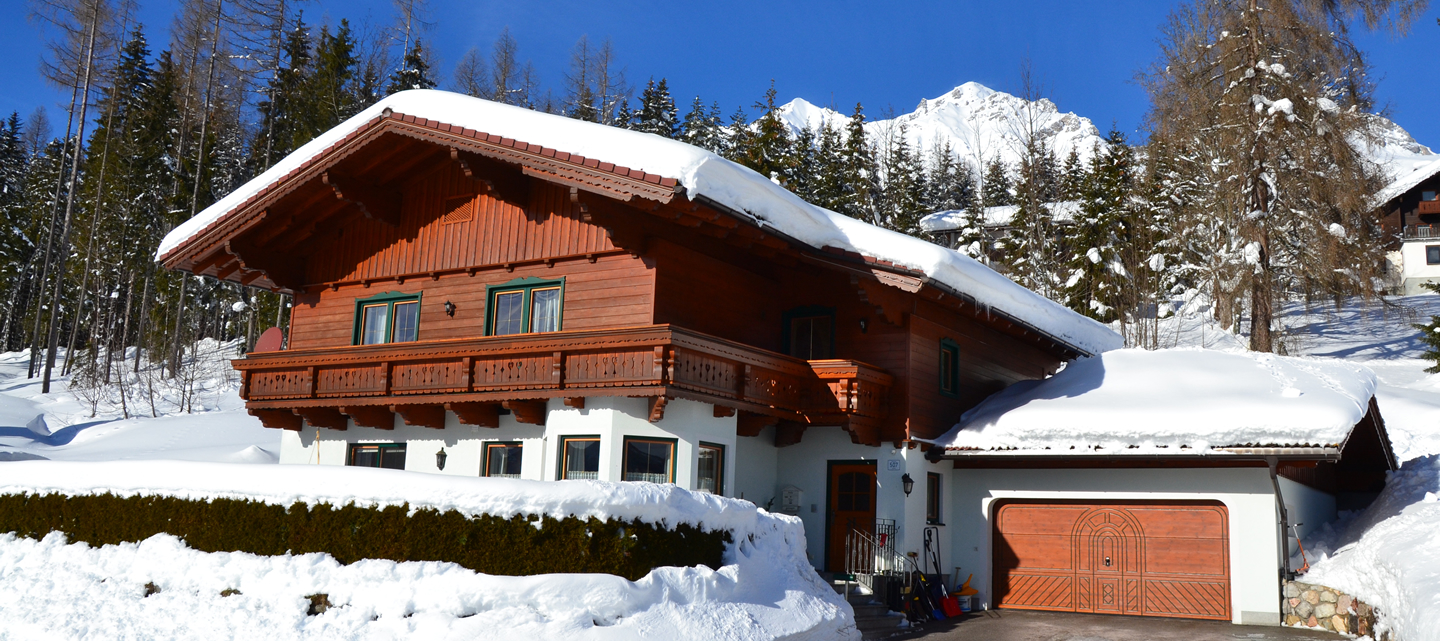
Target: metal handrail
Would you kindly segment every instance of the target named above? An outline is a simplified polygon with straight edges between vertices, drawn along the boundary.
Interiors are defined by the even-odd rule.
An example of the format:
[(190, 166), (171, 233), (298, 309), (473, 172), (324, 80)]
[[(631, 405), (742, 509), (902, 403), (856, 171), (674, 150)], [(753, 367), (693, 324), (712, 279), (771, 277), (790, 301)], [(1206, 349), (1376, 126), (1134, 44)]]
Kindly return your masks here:
[(899, 576), (903, 574), (903, 558), (896, 552), (895, 543), (897, 529), (895, 519), (877, 519), (870, 532), (856, 527), (847, 532), (845, 548), (845, 571), (860, 585), (874, 594), (876, 576)]

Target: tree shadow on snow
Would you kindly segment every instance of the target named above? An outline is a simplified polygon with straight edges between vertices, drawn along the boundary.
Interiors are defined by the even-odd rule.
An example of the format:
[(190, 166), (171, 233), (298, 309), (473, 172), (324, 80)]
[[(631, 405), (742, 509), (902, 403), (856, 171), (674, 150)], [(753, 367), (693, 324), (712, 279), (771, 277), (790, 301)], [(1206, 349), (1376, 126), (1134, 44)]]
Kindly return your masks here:
[(27, 438), (37, 443), (53, 446), (63, 446), (69, 444), (80, 433), (86, 429), (113, 422), (119, 419), (102, 419), (68, 426), (55, 431), (47, 436), (39, 434), (26, 427), (0, 427), (0, 438), (10, 437), (15, 438)]

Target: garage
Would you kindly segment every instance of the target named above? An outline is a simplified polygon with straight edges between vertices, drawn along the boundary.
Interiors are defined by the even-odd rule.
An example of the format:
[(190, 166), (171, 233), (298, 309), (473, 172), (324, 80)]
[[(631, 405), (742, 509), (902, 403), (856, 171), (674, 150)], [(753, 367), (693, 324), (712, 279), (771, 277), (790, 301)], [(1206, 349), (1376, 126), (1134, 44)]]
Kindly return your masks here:
[(994, 511), (994, 594), (997, 607), (1060, 611), (1229, 620), (1231, 616), (1228, 510), (1219, 502), (1005, 502)]

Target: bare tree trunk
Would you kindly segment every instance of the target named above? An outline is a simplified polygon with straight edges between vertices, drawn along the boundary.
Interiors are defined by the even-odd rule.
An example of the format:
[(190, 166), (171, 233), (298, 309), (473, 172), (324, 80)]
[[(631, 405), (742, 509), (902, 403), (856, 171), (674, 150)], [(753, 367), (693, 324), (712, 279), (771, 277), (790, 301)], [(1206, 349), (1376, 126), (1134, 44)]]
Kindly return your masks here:
[(39, 348), (41, 340), (41, 332), (43, 316), (44, 292), (52, 260), (54, 237), (54, 220), (58, 215), (59, 209), (60, 191), (64, 183), (63, 162), (65, 158), (65, 151), (69, 146), (75, 119), (75, 104), (80, 92), (79, 78), (72, 86), (72, 100), (70, 106), (65, 137), (62, 141), (61, 152), (61, 164), (62, 170), (57, 172), (52, 201), (52, 218), (47, 226), (45, 256), (39, 278), (34, 289), (34, 297), (37, 305), (34, 322), (27, 378), (34, 378), (37, 374)]
[(147, 269), (140, 301), (140, 308), (137, 315), (136, 348), (136, 354), (132, 371), (138, 375), (140, 363), (144, 351), (146, 319), (148, 315), (148, 311), (151, 280), (151, 272)]
[(83, 70), (83, 86), (80, 96), (80, 111), (76, 147), (72, 162), (63, 224), (59, 246), (54, 292), (51, 302), (46, 360), (42, 382), (42, 393), (49, 393), (52, 374), (58, 346), (58, 317), (64, 279), (64, 269), (68, 254), (68, 240), (78, 177), (81, 152), (80, 143), (84, 139), (95, 41), (99, 25), (100, 15), (97, 2), (92, 2), (91, 21)]

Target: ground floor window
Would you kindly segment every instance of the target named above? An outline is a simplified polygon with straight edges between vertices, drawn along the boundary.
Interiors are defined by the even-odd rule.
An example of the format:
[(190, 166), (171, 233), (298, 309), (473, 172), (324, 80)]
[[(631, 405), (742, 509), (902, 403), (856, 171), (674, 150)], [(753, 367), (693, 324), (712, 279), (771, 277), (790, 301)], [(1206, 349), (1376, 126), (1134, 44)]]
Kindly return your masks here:
[(389, 443), (388, 444), (355, 444), (350, 446), (349, 465), (353, 466), (395, 469), (405, 469), (406, 445)]
[(927, 474), (926, 499), (926, 515), (927, 523), (932, 524), (942, 524), (941, 503), (941, 475), (931, 472)]
[(674, 459), (675, 441), (670, 439), (638, 438), (626, 438), (625, 443), (623, 467), (623, 480), (659, 483), (674, 483)]
[(491, 477), (514, 478), (520, 478), (523, 451), (521, 443), (486, 443), (485, 448), (485, 461), (484, 476)]
[(566, 437), (561, 439), (561, 468), (559, 476), (562, 480), (598, 480), (600, 453), (600, 439), (597, 435), (593, 437)]
[(1432, 245), (1426, 247), (1426, 252), (1427, 264), (1432, 265), (1440, 264), (1440, 245)]
[(724, 446), (702, 442), (699, 447), (699, 453), (697, 467), (697, 490), (719, 495), (723, 493)]

